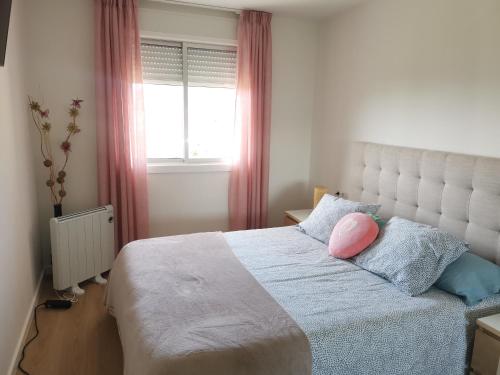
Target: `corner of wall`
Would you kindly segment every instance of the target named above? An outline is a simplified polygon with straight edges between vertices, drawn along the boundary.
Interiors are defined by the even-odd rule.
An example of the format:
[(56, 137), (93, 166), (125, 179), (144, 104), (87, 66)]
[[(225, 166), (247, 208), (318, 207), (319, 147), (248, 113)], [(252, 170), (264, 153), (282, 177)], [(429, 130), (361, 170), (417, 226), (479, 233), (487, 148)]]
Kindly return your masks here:
[(9, 366), (14, 366), (20, 343), (28, 325), (33, 302), (36, 298), (42, 268), (37, 213), (37, 203), (34, 159), (30, 133), (32, 129), (28, 117), (26, 85), (26, 50), (25, 18), (28, 5), (25, 1), (13, 1), (7, 46), (5, 66), (0, 68), (0, 118), (2, 125), (2, 137), (0, 137), (0, 178), (3, 182), (0, 186), (0, 223), (0, 235), (3, 245), (0, 254), (0, 300), (9, 302), (0, 306), (0, 321), (9, 323), (3, 325), (0, 331), (0, 373), (8, 374)]

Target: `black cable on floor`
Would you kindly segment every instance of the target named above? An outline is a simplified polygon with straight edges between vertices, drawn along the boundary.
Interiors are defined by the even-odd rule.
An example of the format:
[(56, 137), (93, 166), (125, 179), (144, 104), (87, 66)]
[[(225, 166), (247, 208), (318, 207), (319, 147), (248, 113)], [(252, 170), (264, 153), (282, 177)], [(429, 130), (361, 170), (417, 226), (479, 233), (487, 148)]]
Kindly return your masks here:
[(39, 303), (34, 309), (34, 320), (36, 333), (35, 334), (30, 340), (26, 342), (22, 350), (21, 358), (20, 359), (18, 363), (18, 368), (22, 373), (26, 375), (31, 375), (22, 367), (22, 363), (25, 357), (25, 352), (28, 346), (38, 337), (39, 333), (37, 318), (37, 311), (39, 307), (47, 305), (44, 303)]

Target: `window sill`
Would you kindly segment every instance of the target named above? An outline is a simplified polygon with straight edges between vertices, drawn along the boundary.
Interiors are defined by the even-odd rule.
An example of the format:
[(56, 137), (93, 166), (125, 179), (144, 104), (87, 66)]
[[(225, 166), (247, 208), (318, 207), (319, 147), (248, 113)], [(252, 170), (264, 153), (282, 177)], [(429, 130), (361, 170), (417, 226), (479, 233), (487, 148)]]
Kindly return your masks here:
[(150, 174), (177, 173), (199, 173), (222, 172), (227, 172), (231, 171), (231, 165), (228, 163), (199, 163), (194, 164), (186, 163), (147, 163), (147, 173)]

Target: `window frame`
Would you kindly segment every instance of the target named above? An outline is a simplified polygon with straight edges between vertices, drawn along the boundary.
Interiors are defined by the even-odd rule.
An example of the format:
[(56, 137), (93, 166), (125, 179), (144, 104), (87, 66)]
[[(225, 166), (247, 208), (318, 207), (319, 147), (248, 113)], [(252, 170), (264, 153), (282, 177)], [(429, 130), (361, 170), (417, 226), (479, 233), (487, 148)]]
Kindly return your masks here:
[[(232, 51), (237, 52), (237, 46), (232, 42), (224, 42), (218, 43), (198, 41), (196, 42), (185, 40), (184, 38), (164, 37), (157, 37), (141, 35), (141, 43), (144, 41), (158, 44), (176, 46), (182, 48), (182, 61), (183, 65), (182, 74), (184, 114), (184, 158), (147, 158), (148, 173), (187, 172), (221, 172), (230, 170), (230, 161), (224, 158), (189, 158), (189, 105), (188, 98), (189, 92), (188, 75), (187, 52), (188, 48), (195, 48)], [(149, 80), (143, 82), (146, 84), (165, 84), (161, 81)]]

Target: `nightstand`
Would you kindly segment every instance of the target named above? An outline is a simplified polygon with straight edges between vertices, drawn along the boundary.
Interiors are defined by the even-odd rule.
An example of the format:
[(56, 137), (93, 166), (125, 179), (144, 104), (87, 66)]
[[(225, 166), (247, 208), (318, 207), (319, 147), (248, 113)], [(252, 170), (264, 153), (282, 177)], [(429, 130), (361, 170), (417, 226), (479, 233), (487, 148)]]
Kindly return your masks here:
[(304, 209), (300, 210), (293, 210), (285, 211), (284, 224), (286, 226), (295, 225), (305, 220), (309, 215), (312, 211), (312, 209)]
[(475, 335), (473, 352), (471, 364), (471, 370), (470, 374), (479, 375), (493, 375), (500, 374), (499, 360), (500, 358), (500, 314), (495, 314), (477, 320), (477, 326)]

